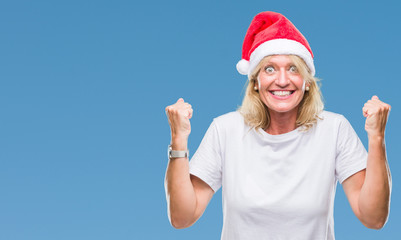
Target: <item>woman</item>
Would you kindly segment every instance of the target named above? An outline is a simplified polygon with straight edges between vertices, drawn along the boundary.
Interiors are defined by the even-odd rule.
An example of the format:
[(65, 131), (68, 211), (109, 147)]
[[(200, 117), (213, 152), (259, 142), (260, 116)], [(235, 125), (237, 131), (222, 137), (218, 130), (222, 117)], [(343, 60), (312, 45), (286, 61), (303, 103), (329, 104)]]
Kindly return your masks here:
[(387, 220), (390, 202), (391, 178), (386, 158), (384, 134), (390, 106), (382, 102), (375, 96), (364, 105), (363, 114), (366, 118), (365, 128), (369, 138), (369, 149), (368, 154), (348, 121), (341, 115), (324, 111), (319, 88), (316, 82), (312, 51), (305, 38), (290, 21), (280, 14), (272, 12), (264, 12), (255, 16), (245, 37), (241, 61), (237, 65), (238, 71), (249, 78), (246, 94), (239, 110), (219, 117), (213, 121), (193, 158), (188, 163), (187, 140), (191, 130), (189, 118), (193, 115), (191, 105), (180, 99), (166, 109), (171, 131), (170, 159), (166, 174), (166, 192), (169, 216), (172, 225), (177, 228), (189, 227), (201, 216), (214, 193), (222, 186), (224, 222), (221, 239), (334, 239), (333, 205), (337, 180), (342, 184), (353, 211), (363, 224), (369, 228), (381, 229)]

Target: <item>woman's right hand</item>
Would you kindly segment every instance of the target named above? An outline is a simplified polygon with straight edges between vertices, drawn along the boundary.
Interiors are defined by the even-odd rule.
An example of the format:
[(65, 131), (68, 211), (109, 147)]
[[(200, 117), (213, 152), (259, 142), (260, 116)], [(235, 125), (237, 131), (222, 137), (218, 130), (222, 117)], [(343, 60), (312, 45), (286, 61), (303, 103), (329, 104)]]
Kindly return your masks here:
[(166, 112), (171, 130), (172, 142), (176, 139), (183, 140), (187, 141), (189, 135), (191, 131), (191, 127), (189, 119), (191, 119), (193, 112), (192, 106), (188, 103), (187, 103), (181, 98), (174, 104), (166, 107)]

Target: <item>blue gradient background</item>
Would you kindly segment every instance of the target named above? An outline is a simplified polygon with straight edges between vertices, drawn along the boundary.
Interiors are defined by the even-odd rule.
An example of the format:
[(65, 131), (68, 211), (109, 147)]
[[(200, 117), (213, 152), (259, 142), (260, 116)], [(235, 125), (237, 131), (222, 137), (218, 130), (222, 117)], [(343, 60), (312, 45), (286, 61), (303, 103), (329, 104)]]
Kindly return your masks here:
[(399, 239), (401, 235), (400, 180), (400, 155), (398, 151), (400, 131), (400, 70), (401, 36), (399, 24), (401, 20), (399, 1), (251, 1), (124, 1), (120, 0), (110, 1), (23, 1), (18, 0), (0, 2), (0, 240), (130, 239), (219, 239), (222, 225), (221, 190), (215, 195), (201, 219), (189, 229), (175, 230), (168, 222), (163, 182), (167, 162), (166, 149), (170, 140), (169, 129), (164, 109), (181, 97), (193, 104), (194, 112), (189, 148), (194, 153), (213, 118), (236, 109), (242, 100), (245, 78), (236, 72), (235, 65), (240, 58), (242, 41), (252, 17), (260, 11), (272, 10), (285, 14), (307, 38), (314, 52), (317, 76), (322, 79), (322, 89), (327, 110), (343, 114), (347, 117), (366, 146), (367, 141), (361, 107), (374, 93), (393, 106), (386, 135), (388, 156), (393, 178), (392, 208), (388, 224), (380, 231), (366, 229), (353, 214), (340, 185), (338, 185), (335, 206), (335, 227), (337, 239)]

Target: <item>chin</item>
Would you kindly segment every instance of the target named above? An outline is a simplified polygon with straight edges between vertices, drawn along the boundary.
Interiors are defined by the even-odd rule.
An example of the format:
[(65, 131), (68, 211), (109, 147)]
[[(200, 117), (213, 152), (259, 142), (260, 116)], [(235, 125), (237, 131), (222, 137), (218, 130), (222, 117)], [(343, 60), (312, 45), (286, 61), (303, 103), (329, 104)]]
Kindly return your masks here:
[(289, 113), (296, 112), (297, 114), (298, 109), (297, 107), (268, 107), (270, 111), (272, 111), (278, 113)]

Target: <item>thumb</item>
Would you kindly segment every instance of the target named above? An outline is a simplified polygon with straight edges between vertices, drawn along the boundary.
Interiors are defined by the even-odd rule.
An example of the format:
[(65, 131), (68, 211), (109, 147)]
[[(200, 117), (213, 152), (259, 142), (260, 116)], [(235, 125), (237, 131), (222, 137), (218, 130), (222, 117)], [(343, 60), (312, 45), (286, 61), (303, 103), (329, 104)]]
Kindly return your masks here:
[(184, 99), (183, 98), (179, 98), (177, 102), (184, 102)]
[(375, 94), (372, 98), (372, 100), (378, 100), (379, 99)]

